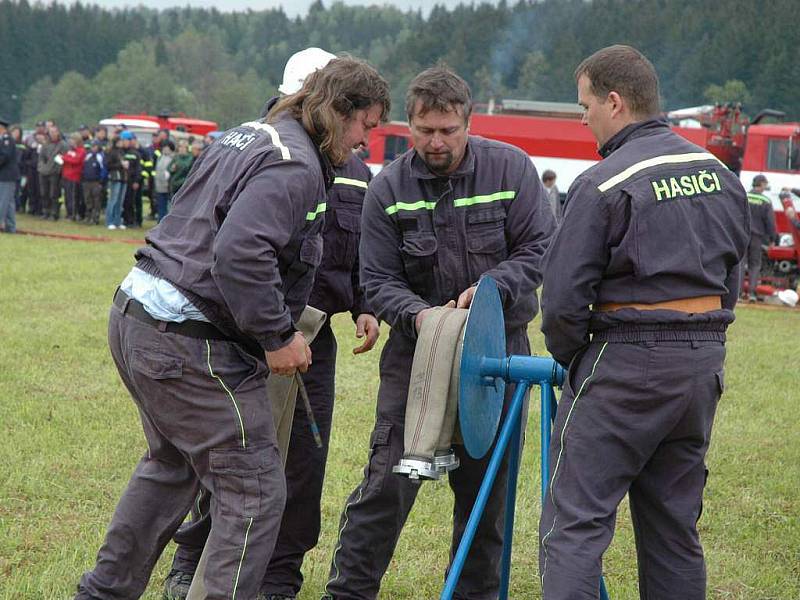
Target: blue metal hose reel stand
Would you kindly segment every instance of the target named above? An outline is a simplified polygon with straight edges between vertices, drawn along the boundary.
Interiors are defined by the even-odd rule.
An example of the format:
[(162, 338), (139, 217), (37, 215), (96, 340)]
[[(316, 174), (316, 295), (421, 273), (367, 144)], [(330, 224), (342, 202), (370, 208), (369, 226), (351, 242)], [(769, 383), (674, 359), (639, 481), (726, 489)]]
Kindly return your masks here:
[[(554, 386), (561, 386), (567, 372), (551, 358), (534, 356), (506, 355), (505, 331), (501, 300), (496, 283), (491, 277), (483, 277), (480, 282), (471, 304), (465, 328), (460, 369), (459, 410), (459, 424), (466, 451), (474, 458), (481, 458), (495, 445), (486, 473), (449, 572), (439, 600), (451, 600), (505, 453), (509, 456), (503, 552), (501, 567), (500, 600), (508, 599), (517, 482), (520, 464), (521, 441), (524, 424), (521, 420), (525, 395), (531, 386), (539, 386), (541, 410), (541, 483), (542, 502), (546, 497), (549, 469), (549, 445), (556, 407)], [(506, 383), (515, 383), (516, 387), (511, 404), (500, 428)], [(609, 600), (602, 577), (600, 584), (600, 600)], [(499, 426), (501, 431), (494, 441)]]

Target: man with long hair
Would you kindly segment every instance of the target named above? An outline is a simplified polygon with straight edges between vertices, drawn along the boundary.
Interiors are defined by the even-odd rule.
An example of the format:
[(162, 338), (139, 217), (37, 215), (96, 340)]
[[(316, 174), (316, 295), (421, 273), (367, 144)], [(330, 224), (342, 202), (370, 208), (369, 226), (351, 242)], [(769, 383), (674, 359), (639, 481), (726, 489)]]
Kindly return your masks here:
[[(287, 493), (286, 505), (277, 541), (262, 584), (260, 600), (293, 600), (303, 584), (302, 564), (305, 556), (318, 542), (321, 523), (321, 497), (330, 437), (334, 402), (337, 341), (330, 324), (330, 317), (337, 313), (350, 311), (356, 326), (356, 336), (364, 339), (364, 343), (352, 351), (357, 354), (369, 351), (379, 338), (379, 324), (366, 305), (358, 274), (358, 254), (360, 219), (363, 201), (371, 174), (367, 166), (352, 151), (346, 162), (334, 168), (333, 186), (328, 190), (325, 226), (323, 231), (324, 249), (309, 299), (309, 305), (328, 314), (311, 345), (314, 361), (302, 378), (319, 432), (319, 441), (313, 434), (303, 402), (289, 403), (283, 414), (277, 409), (272, 416), (277, 424), (279, 443), (287, 423), (291, 430), (283, 447)], [(182, 600), (187, 597), (192, 580), (203, 572), (202, 553), (210, 526), (208, 494), (201, 492), (201, 496), (193, 507), (192, 520), (181, 526), (173, 539), (177, 545), (171, 570), (165, 582), (164, 597), (169, 600)], [(328, 64), (336, 56), (318, 48), (308, 48), (293, 55), (287, 62), (279, 91), (284, 96), (298, 93), (308, 75)], [(267, 102), (262, 112), (265, 117), (281, 98), (275, 96)], [(196, 581), (192, 596), (200, 587)]]
[(369, 130), (387, 116), (390, 105), (388, 85), (372, 67), (359, 60), (340, 57), (309, 77), (301, 91), (277, 104), (266, 120), (251, 121), (231, 130), (201, 155), (175, 199), (172, 211), (147, 235), (147, 245), (136, 252), (137, 262), (116, 293), (110, 315), (109, 342), (117, 368), (140, 413), (148, 447), (118, 505), (94, 568), (81, 578), (77, 598), (138, 598), (144, 592), (155, 562), (189, 510), (201, 484), (211, 495), (212, 526), (207, 545), (209, 559), (204, 581), (208, 599), (255, 599), (277, 536), (285, 499), (285, 482), (266, 391), (266, 372), (288, 375), (306, 371), (311, 359), (309, 348), (294, 324), (305, 306), (322, 252), (321, 227), (333, 164), (341, 164), (353, 148), (365, 143)]

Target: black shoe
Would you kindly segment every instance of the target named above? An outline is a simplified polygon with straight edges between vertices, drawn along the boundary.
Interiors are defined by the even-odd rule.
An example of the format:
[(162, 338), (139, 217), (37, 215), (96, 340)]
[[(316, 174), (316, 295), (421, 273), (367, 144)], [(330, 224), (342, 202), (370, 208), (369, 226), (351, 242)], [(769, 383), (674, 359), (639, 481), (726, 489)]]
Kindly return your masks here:
[(172, 569), (165, 580), (163, 598), (163, 600), (185, 600), (187, 596), (193, 577), (193, 573)]
[(260, 593), (257, 598), (257, 600), (294, 600), (297, 598), (294, 596), (289, 596), (278, 594), (266, 594)]

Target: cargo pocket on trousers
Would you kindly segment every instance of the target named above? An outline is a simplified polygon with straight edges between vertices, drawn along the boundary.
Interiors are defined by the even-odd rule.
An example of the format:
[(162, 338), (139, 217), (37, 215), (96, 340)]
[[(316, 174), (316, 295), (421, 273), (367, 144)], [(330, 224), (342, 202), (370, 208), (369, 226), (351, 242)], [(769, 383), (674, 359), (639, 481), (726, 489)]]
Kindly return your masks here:
[(394, 476), (391, 472), (390, 456), (391, 458), (390, 446), (391, 432), (393, 425), (388, 422), (378, 420), (370, 437), (370, 449), (369, 464), (367, 476), (367, 489), (373, 493), (379, 494), (383, 487), (383, 483), (387, 477)]
[(147, 376), (148, 378), (156, 380), (177, 379), (182, 376), (183, 359), (169, 355), (161, 352), (136, 348), (132, 352), (131, 365), (134, 370)]
[(263, 446), (243, 449), (228, 448), (211, 450), (209, 454), (209, 470), (212, 475), (215, 489), (211, 491), (216, 497), (218, 507), (222, 514), (241, 518), (259, 517), (265, 514), (269, 507), (270, 496), (274, 494), (273, 485), (280, 484), (282, 477), (280, 470), (281, 461), (276, 446)]
[(435, 282), (434, 267), (438, 243), (435, 235), (413, 235), (404, 236), (400, 250), (406, 276), (413, 291), (419, 294), (425, 294), (434, 289)]
[(714, 373), (716, 378), (719, 395), (720, 397), (724, 392), (724, 370), (721, 370)]

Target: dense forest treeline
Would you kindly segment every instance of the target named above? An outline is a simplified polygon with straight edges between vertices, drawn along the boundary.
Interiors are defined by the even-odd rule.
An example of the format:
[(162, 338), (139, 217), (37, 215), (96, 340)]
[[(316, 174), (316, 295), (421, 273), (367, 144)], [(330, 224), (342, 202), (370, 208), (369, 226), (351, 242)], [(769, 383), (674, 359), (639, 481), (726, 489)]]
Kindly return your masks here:
[(229, 13), (197, 8), (105, 10), (93, 5), (30, 4), (27, 0), (0, 0), (0, 114), (29, 125), (38, 118), (53, 117), (67, 128), (98, 120), (119, 111), (157, 112), (166, 109), (217, 120), (223, 128), (252, 117), (278, 86), (285, 61), (293, 52), (308, 46), (319, 46), (333, 52), (349, 52), (376, 65), (393, 86), (394, 118), (402, 118), (403, 90), (414, 73), (442, 59), (470, 81), (477, 102), (487, 102), (490, 97), (575, 101), (573, 71), (579, 60), (598, 48), (613, 43), (630, 43), (644, 52), (655, 64), (661, 77), (664, 108), (675, 108), (719, 100), (742, 101), (750, 114), (767, 107), (783, 110), (794, 118), (800, 117), (800, 58), (796, 0), (757, 2), (750, 0), (552, 0), (465, 4), (451, 10), (436, 6), (428, 16), (391, 7), (349, 7), (340, 3), (316, 2), (305, 17), (291, 19), (281, 10)]

